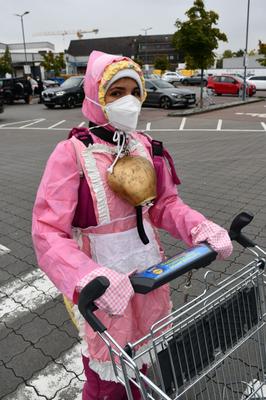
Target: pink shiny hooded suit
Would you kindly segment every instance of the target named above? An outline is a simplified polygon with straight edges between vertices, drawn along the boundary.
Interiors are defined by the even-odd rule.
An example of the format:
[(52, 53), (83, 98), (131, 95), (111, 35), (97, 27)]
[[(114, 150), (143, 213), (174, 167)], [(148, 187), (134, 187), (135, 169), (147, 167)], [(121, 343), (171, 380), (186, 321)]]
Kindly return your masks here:
[[(79, 291), (83, 284), (104, 268), (115, 271), (119, 274), (127, 274), (136, 269), (141, 270), (160, 261), (164, 256), (160, 245), (156, 228), (161, 228), (190, 245), (197, 242), (196, 235), (200, 232), (202, 241), (215, 236), (216, 231), (207, 229), (211, 223), (202, 215), (185, 204), (177, 194), (175, 177), (165, 159), (161, 158), (160, 163), (156, 166), (157, 182), (157, 197), (153, 207), (144, 207), (143, 212), (145, 228), (151, 242), (146, 247), (140, 240), (136, 231), (136, 221), (134, 208), (111, 191), (106, 180), (106, 171), (114, 159), (115, 146), (97, 137), (91, 129), (94, 144), (87, 147), (75, 137), (59, 143), (48, 160), (38, 191), (33, 212), (33, 240), (39, 265), (59, 290), (69, 300), (76, 304)], [(122, 347), (129, 342), (133, 342), (146, 334), (153, 323), (167, 314), (171, 308), (168, 285), (145, 296), (136, 294), (131, 298), (122, 316), (113, 318), (100, 309), (96, 313), (108, 328), (108, 332), (113, 336)], [(75, 311), (75, 317), (85, 344), (83, 360), (87, 379), (83, 391), (83, 400), (118, 400), (127, 398), (123, 387), (117, 383), (113, 373), (107, 348), (101, 339)], [(129, 59), (94, 51), (89, 58), (84, 85), (85, 95), (97, 103), (99, 102), (99, 89), (104, 71), (110, 64)], [(77, 205), (80, 176), (78, 164), (81, 166), (90, 190), (92, 202), (88, 214), (97, 223), (82, 229), (72, 227), (72, 223)], [(130, 154), (142, 156), (155, 163), (153, 158), (150, 140), (141, 133), (132, 132), (130, 142)], [(85, 117), (97, 125), (102, 125), (108, 122), (101, 107), (85, 99), (82, 110)], [(134, 399), (140, 399), (139, 394), (134, 388)], [(111, 136), (114, 129), (108, 126)], [(222, 241), (221, 234), (218, 243)]]

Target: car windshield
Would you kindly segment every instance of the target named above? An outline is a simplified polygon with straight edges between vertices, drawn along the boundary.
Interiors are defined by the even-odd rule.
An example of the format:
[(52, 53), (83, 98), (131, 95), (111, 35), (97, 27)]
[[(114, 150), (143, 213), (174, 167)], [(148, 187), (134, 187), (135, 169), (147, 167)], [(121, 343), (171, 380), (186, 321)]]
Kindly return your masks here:
[(72, 77), (68, 78), (65, 82), (64, 81), (60, 87), (63, 89), (67, 89), (71, 87), (77, 86), (82, 82), (83, 78), (84, 77)]
[(154, 83), (155, 85), (156, 86), (161, 89), (173, 88), (174, 86), (171, 84), (167, 82), (160, 80), (156, 80), (156, 83)]

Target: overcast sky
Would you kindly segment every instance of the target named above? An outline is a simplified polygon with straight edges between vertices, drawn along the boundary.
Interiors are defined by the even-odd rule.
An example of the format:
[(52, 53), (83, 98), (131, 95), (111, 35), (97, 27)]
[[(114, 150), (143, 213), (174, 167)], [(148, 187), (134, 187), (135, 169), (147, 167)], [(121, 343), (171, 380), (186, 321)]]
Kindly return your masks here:
[[(193, 0), (78, 0), (0, 0), (1, 19), (0, 30), (0, 42), (9, 43), (15, 43), (22, 42), (22, 36), (20, 18), (13, 15), (16, 13), (21, 14), (25, 11), (31, 12), (23, 18), (24, 24), (26, 41), (40, 41), (45, 40), (54, 43), (58, 52), (67, 48), (71, 39), (76, 39), (75, 35), (71, 36), (33, 36), (40, 32), (55, 32), (65, 30), (69, 31), (81, 29), (88, 30), (98, 28), (99, 32), (97, 36), (91, 32), (83, 38), (126, 36), (144, 34), (143, 29), (153, 27), (147, 34), (166, 34), (175, 32), (175, 22), (177, 18), (185, 20), (185, 12), (193, 5)], [(221, 42), (217, 53), (221, 53), (226, 49), (237, 50), (245, 47), (245, 40), (247, 20), (247, 8), (248, 0), (205, 0), (206, 8), (216, 11), (219, 15), (218, 27), (228, 36), (228, 43)], [(266, 8), (266, 0), (250, 0), (249, 38), (248, 45), (248, 50), (257, 48), (259, 39), (266, 43), (266, 26), (265, 22)]]

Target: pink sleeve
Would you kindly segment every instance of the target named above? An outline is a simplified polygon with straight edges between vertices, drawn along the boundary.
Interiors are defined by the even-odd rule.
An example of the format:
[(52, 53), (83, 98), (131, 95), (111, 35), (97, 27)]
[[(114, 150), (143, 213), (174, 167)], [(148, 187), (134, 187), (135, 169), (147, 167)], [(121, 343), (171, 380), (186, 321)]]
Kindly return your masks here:
[(33, 242), (38, 262), (40, 267), (62, 293), (72, 300), (75, 295), (76, 284), (86, 275), (99, 266), (91, 259), (80, 250), (77, 244), (72, 238), (71, 224), (73, 219), (78, 198), (78, 190), (80, 178), (77, 165), (75, 152), (71, 141), (65, 141), (58, 144), (48, 161), (37, 194), (35, 204), (33, 210), (32, 233)]
[(206, 219), (203, 215), (186, 205), (178, 195), (176, 185), (166, 163), (165, 159), (163, 158), (160, 164), (160, 168), (156, 168), (157, 178), (157, 198), (155, 204), (150, 210), (150, 216), (153, 223), (157, 228), (161, 228), (169, 232), (172, 236), (182, 240), (189, 245), (192, 245), (192, 241), (191, 230)]

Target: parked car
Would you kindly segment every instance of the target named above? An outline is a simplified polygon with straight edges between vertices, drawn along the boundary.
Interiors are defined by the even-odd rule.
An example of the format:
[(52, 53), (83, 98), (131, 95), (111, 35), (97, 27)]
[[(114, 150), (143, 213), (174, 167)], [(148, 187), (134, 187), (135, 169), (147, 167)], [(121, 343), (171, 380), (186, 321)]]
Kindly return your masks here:
[(251, 76), (247, 78), (247, 82), (254, 84), (256, 86), (256, 90), (266, 90), (266, 76)]
[[(194, 75), (181, 77), (183, 78), (179, 81), (184, 85), (200, 85), (201, 83), (201, 74), (196, 74)], [(204, 75), (203, 76), (203, 85), (206, 86), (208, 82), (208, 78)]]
[(172, 72), (168, 71), (170, 72), (166, 72), (162, 75), (162, 79), (170, 83), (180, 82), (180, 81), (183, 77), (183, 76), (176, 72)]
[[(243, 90), (244, 86), (244, 82), (243, 79), (237, 76), (233, 75), (228, 75), (224, 74), (226, 75), (214, 76), (210, 76), (208, 79), (208, 83), (207, 88), (212, 89), (214, 93), (218, 95), (227, 94), (235, 95), (239, 96)], [(252, 96), (256, 93), (256, 86), (248, 82), (246, 90), (247, 91), (247, 95)]]
[(31, 90), (29, 81), (25, 78), (0, 78), (0, 90), (2, 91), (2, 95), (5, 103), (11, 104), (15, 101), (19, 100), (23, 100), (26, 102), (25, 103), (29, 104), (30, 98), (30, 94)]
[(175, 87), (171, 84), (163, 80), (145, 80), (145, 87), (147, 92), (147, 96), (145, 100), (144, 105), (154, 106), (158, 106), (162, 108), (168, 109), (174, 106), (180, 106), (187, 107), (196, 103), (196, 95), (193, 91), (185, 89), (180, 89)]
[(51, 109), (58, 105), (62, 107), (71, 108), (75, 107), (77, 105), (81, 105), (83, 101), (84, 97), (84, 92), (83, 88), (84, 76), (72, 76), (63, 82), (59, 87), (49, 88), (42, 92), (42, 99), (43, 103), (46, 107)]

